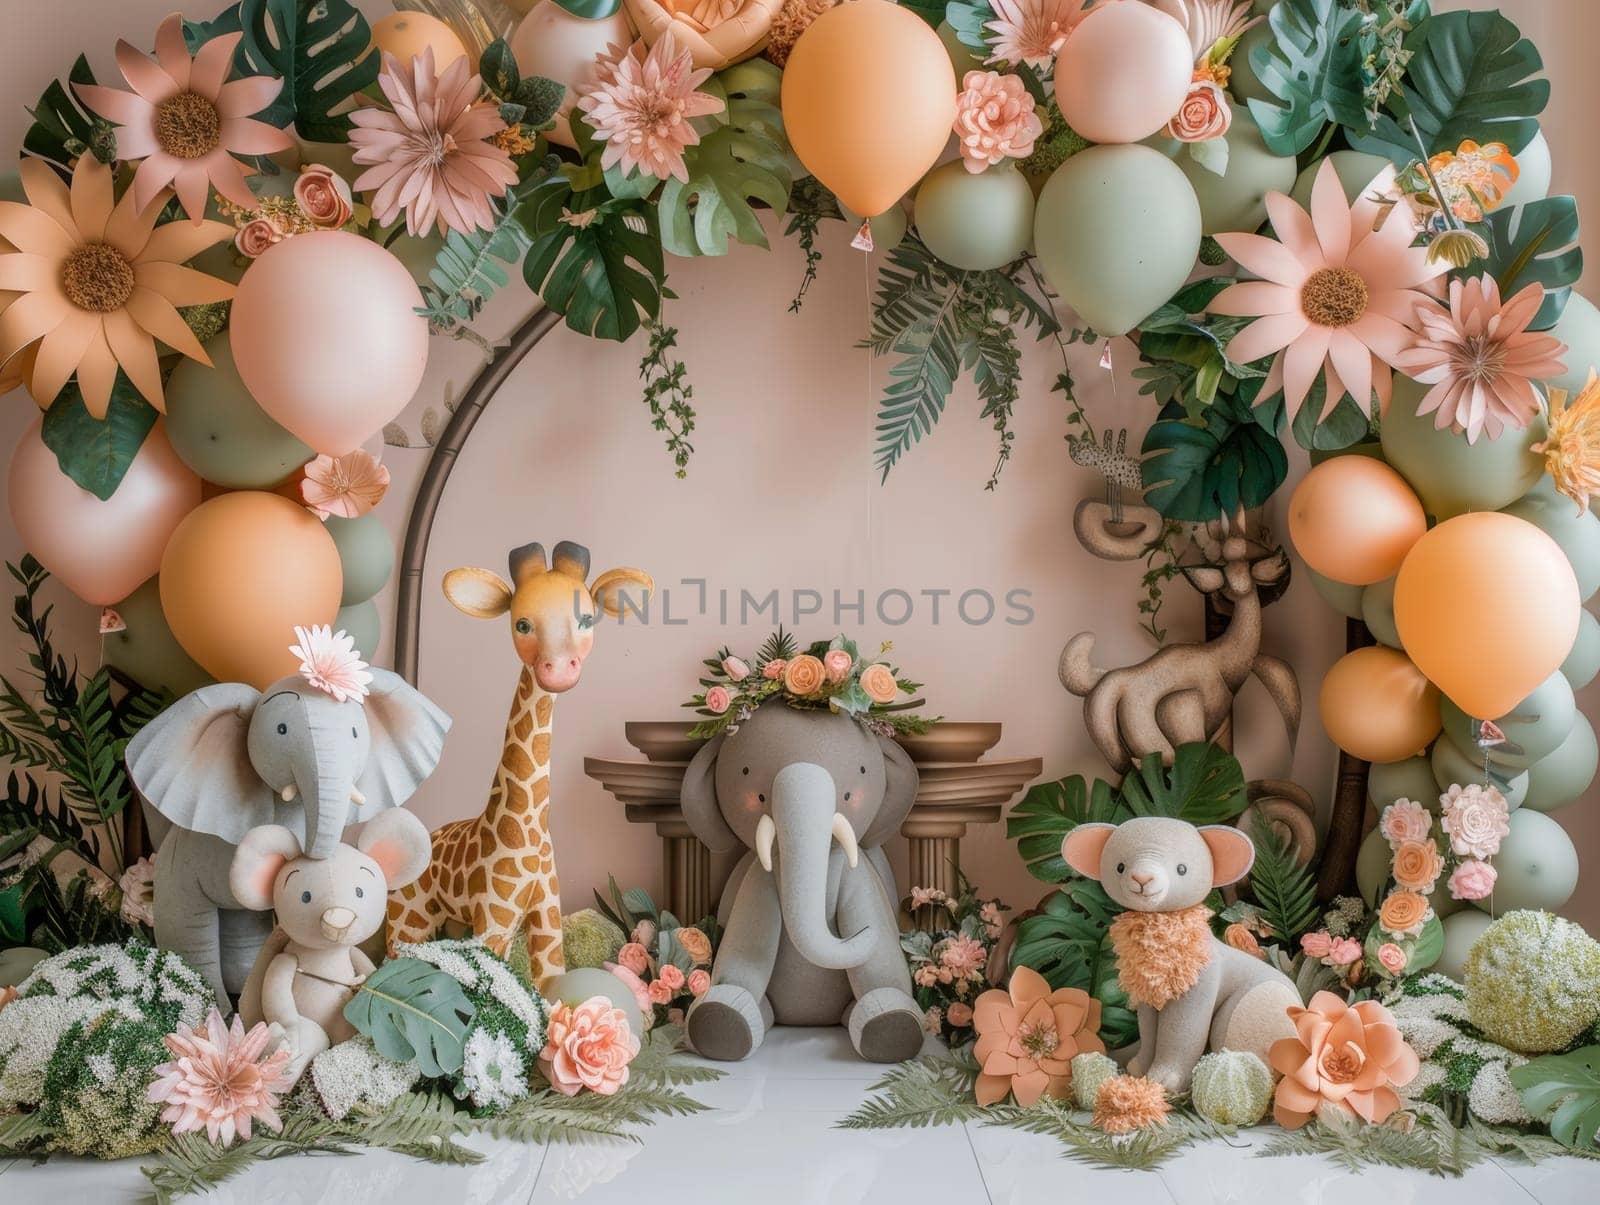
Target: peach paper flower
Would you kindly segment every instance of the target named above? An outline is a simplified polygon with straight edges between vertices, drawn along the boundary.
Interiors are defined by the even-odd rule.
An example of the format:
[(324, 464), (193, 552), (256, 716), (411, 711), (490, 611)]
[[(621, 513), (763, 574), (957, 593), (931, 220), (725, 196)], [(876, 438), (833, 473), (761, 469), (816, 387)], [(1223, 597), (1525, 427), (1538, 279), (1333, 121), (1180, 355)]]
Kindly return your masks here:
[(302, 166), (293, 188), (293, 194), (300, 211), (317, 227), (323, 229), (337, 229), (350, 220), (353, 212), (353, 199), (350, 186), (339, 174), (322, 164), (307, 164)]
[(1379, 909), (1379, 923), (1384, 930), (1397, 937), (1414, 937), (1420, 934), (1432, 914), (1426, 897), (1414, 891), (1399, 890), (1391, 893), (1386, 897)]
[(572, 1096), (585, 1087), (601, 1095), (614, 1095), (629, 1079), (629, 1065), (640, 1049), (640, 1039), (631, 1032), (626, 1014), (604, 996), (592, 998), (576, 1006), (558, 1005), (552, 1010), (547, 1030), (547, 1042), (539, 1058), (553, 1088), (563, 1095)]
[(843, 682), (849, 675), (854, 662), (850, 653), (841, 649), (827, 651), (823, 658), (823, 662), (828, 681), (834, 684)]
[(1080, 1053), (1105, 1051), (1098, 1033), (1102, 1004), (1076, 987), (1051, 990), (1043, 977), (1029, 968), (1019, 967), (1013, 972), (1008, 990), (996, 989), (982, 993), (975, 1002), (973, 1023), (978, 1036), (974, 1054), (980, 1067), (976, 1082), (976, 1100), (981, 1105), (999, 1103), (1010, 1093), (1023, 1108), (1036, 1103), (1047, 1091), (1053, 1099), (1066, 1098), (1071, 1086), (1071, 1058)]
[(873, 702), (883, 706), (893, 703), (899, 692), (899, 687), (893, 673), (888, 666), (882, 663), (876, 663), (865, 668), (861, 673), (859, 681), (864, 691)]
[(991, 6), (996, 18), (985, 23), (984, 29), (994, 35), (991, 42), (992, 52), (986, 62), (1011, 64), (1026, 63), (1033, 68), (1046, 68), (1051, 64), (1070, 31), (1085, 15), (1083, 0), (992, 0)]
[(1234, 923), (1226, 926), (1223, 936), (1224, 943), (1231, 947), (1254, 956), (1261, 956), (1259, 941), (1246, 925)]
[(1035, 142), (1043, 131), (1043, 124), (1035, 110), (1035, 103), (1019, 76), (974, 70), (965, 73), (953, 126), (964, 167), (969, 173), (977, 174), (1008, 159), (1024, 159), (1033, 153)]
[(1509, 803), (1498, 789), (1477, 784), (1453, 785), (1441, 797), (1442, 827), (1449, 836), (1452, 851), (1460, 856), (1486, 859), (1498, 853), (1502, 839), (1509, 834)]
[(987, 955), (982, 943), (973, 938), (963, 935), (957, 935), (944, 942), (939, 959), (940, 965), (951, 972), (955, 978), (975, 979), (981, 976)]
[(160, 1117), (178, 1134), (204, 1130), (212, 1143), (228, 1147), (236, 1137), (249, 1140), (255, 1121), (276, 1132), (283, 1127), (276, 1109), (280, 1094), (290, 1087), (285, 1070), (292, 1052), (281, 1042), (270, 1054), (267, 1048), (277, 1041), (266, 1023), (258, 1023), (247, 1032), (236, 1014), (230, 1027), (225, 1025), (218, 1010), (213, 1006), (204, 1025), (165, 1036), (163, 1041), (175, 1060), (155, 1067), (156, 1078), (148, 1090), (148, 1101), (167, 1105)]
[(814, 695), (821, 691), (826, 681), (826, 672), (822, 662), (817, 658), (809, 654), (801, 654), (788, 662), (783, 671), (783, 680), (785, 688), (788, 692), (802, 698)]
[(290, 647), (290, 653), (300, 659), (299, 671), (310, 685), (342, 703), (348, 700), (364, 702), (372, 676), (355, 648), (353, 637), (342, 631), (334, 633), (329, 625), (315, 625), (309, 628), (296, 626), (294, 630), (298, 643)]
[(1329, 158), (1324, 160), (1316, 178), (1309, 213), (1283, 193), (1269, 192), (1265, 200), (1277, 240), (1249, 233), (1218, 233), (1217, 240), (1242, 267), (1261, 279), (1237, 283), (1222, 291), (1209, 307), (1215, 314), (1258, 319), (1232, 337), (1225, 355), (1243, 365), (1273, 354), (1274, 360), (1260, 396), (1265, 401), (1282, 387), (1291, 419), (1322, 374), (1327, 386), (1323, 415), (1332, 411), (1346, 390), (1365, 411), (1376, 391), (1380, 409), (1385, 411), (1392, 391), (1391, 369), (1416, 338), (1412, 328), (1418, 304), (1449, 265), (1430, 263), (1425, 248), (1411, 246), (1415, 233), (1410, 213), (1398, 205), (1378, 223), (1379, 205), (1370, 194), (1387, 192), (1393, 169), (1388, 169), (1351, 204)]
[(1400, 1108), (1396, 1088), (1409, 1084), (1421, 1068), (1418, 1057), (1403, 1039), (1390, 1011), (1373, 1000), (1349, 1006), (1333, 992), (1321, 991), (1314, 995), (1308, 1008), (1290, 1007), (1287, 1011), (1297, 1035), (1275, 1041), (1270, 1050), (1270, 1066), (1282, 1075), (1275, 1093), (1275, 1119), (1283, 1128), (1300, 1128), (1324, 1110), (1380, 1124)]
[(1600, 378), (1591, 368), (1587, 384), (1575, 398), (1569, 399), (1561, 390), (1553, 390), (1549, 401), (1549, 437), (1531, 446), (1532, 451), (1543, 454), (1546, 468), (1556, 489), (1577, 503), (1577, 513), (1581, 516), (1588, 508), (1591, 496), (1600, 492)]
[(1452, 872), (1448, 881), (1451, 896), (1456, 899), (1470, 901), (1485, 899), (1492, 895), (1497, 879), (1497, 870), (1489, 862), (1477, 859), (1466, 859), (1458, 864)]
[(709, 68), (694, 69), (692, 52), (679, 48), (671, 32), (663, 32), (647, 50), (641, 39), (628, 48), (610, 45), (593, 83), (579, 88), (577, 104), (597, 140), (606, 144), (601, 161), (603, 167), (619, 166), (624, 177), (638, 171), (661, 180), (671, 177), (688, 183), (683, 151), (701, 141), (691, 119), (723, 111), (725, 103), (721, 98), (695, 90), (713, 73)]
[(1567, 346), (1552, 335), (1527, 330), (1543, 303), (1545, 290), (1538, 282), (1531, 283), (1502, 304), (1498, 284), (1492, 276), (1450, 281), (1448, 309), (1426, 301), (1415, 310), (1421, 330), (1416, 342), (1397, 358), (1394, 364), (1419, 382), (1432, 386), (1418, 406), (1417, 414), (1435, 414), (1435, 428), (1464, 430), (1470, 444), (1486, 431), (1490, 439), (1497, 439), (1508, 429), (1522, 430), (1541, 410), (1541, 395), (1533, 382), (1564, 374)]
[(9, 244), (16, 252), (0, 254), (0, 364), (38, 343), (28, 386), (37, 402), (48, 407), (75, 371), (89, 413), (103, 419), (119, 367), (145, 400), (164, 412), (164, 393), (154, 340), (208, 366), (212, 362), (176, 308), (231, 299), (234, 286), (182, 265), (202, 251), (232, 236), (232, 227), (216, 222), (156, 224), (161, 205), (137, 206), (131, 189), (115, 202), (112, 170), (87, 153), (75, 165), (70, 190), (43, 161), (25, 157), (17, 168), (29, 204), (0, 201), (0, 252)]
[(142, 161), (132, 182), (133, 209), (142, 212), (169, 185), (174, 187), (183, 209), (193, 222), (202, 222), (211, 189), (247, 210), (257, 205), (246, 179), (257, 170), (237, 157), (267, 155), (291, 148), (295, 143), (288, 133), (253, 117), (275, 101), (285, 81), (260, 75), (228, 82), (241, 32), (212, 37), (191, 59), (184, 37), (182, 14), (174, 12), (163, 20), (156, 33), (154, 58), (147, 57), (126, 41), (117, 41), (116, 62), (132, 92), (91, 84), (73, 84), (78, 95), (93, 112), (117, 124), (117, 156), (125, 161)]
[(320, 454), (306, 465), (300, 488), (302, 499), (308, 508), (322, 520), (330, 517), (355, 518), (370, 513), (383, 498), (390, 482), (390, 471), (365, 450), (359, 449), (337, 457)]
[(1432, 891), (1443, 868), (1438, 848), (1432, 840), (1406, 841), (1393, 854), (1393, 875), (1397, 884), (1402, 888), (1426, 895)]
[(368, 106), (351, 113), (354, 163), (372, 166), (352, 183), (355, 190), (376, 190), (371, 200), (375, 223), (389, 226), (404, 210), (408, 232), (415, 237), (436, 228), (464, 233), (493, 228), (495, 217), (493, 203), (518, 181), (510, 155), (492, 140), (506, 126), (494, 104), (482, 99), (482, 80), (471, 72), (467, 57), (456, 58), (442, 73), (436, 70), (432, 47), (405, 63), (384, 51), (378, 83), (393, 108)]
[(1191, 84), (1179, 112), (1168, 121), (1166, 131), (1169, 136), (1182, 142), (1197, 142), (1208, 141), (1225, 135), (1232, 126), (1232, 109), (1222, 88), (1212, 78), (1196, 78)]
[(671, 963), (666, 963), (661, 966), (659, 974), (659, 981), (665, 985), (668, 990), (674, 994), (684, 987), (686, 980), (684, 972), (678, 967)]
[(646, 990), (648, 998), (652, 1005), (665, 1005), (670, 1003), (675, 991), (663, 980), (659, 978), (648, 983)]
[(288, 237), (285, 231), (269, 217), (254, 217), (240, 227), (234, 238), (235, 249), (242, 255), (251, 259), (257, 258), (270, 248)]
[(1403, 843), (1427, 840), (1431, 834), (1433, 821), (1432, 816), (1422, 804), (1401, 797), (1383, 810), (1380, 820), (1380, 828), (1391, 849), (1398, 849)]

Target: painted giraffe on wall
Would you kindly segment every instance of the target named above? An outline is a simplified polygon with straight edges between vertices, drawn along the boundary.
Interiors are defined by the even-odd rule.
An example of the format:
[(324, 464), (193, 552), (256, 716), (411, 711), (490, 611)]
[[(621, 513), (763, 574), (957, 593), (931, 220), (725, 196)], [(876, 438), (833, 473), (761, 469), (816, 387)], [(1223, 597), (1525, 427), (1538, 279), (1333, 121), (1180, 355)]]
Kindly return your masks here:
[(625, 567), (602, 573), (588, 586), (589, 554), (581, 545), (559, 542), (548, 567), (542, 544), (528, 544), (510, 553), (511, 585), (485, 568), (457, 568), (444, 576), (444, 594), (457, 609), (477, 619), (509, 614), (513, 643), (522, 667), (507, 723), (502, 751), (483, 814), (450, 823), (434, 831), (432, 863), (419, 879), (389, 896), (388, 942), (391, 955), (399, 943), (428, 940), (450, 924), (465, 926), (501, 955), (519, 928), (525, 927), (531, 975), (541, 989), (564, 972), (559, 888), (549, 824), (551, 735), (555, 696), (576, 686), (594, 639), (594, 627), (601, 614), (619, 615), (624, 602), (640, 607), (654, 586), (649, 574)]

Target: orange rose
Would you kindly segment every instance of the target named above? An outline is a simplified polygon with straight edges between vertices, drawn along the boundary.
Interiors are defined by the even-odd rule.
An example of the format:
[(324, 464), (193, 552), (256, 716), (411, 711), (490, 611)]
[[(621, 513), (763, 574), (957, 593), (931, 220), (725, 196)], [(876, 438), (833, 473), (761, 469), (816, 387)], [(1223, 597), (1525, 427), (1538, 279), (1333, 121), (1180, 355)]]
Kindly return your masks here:
[(710, 965), (712, 954), (710, 939), (697, 927), (682, 927), (676, 931), (675, 937), (679, 945), (688, 953), (695, 964), (705, 966)]
[(860, 674), (860, 683), (864, 691), (873, 702), (882, 705), (890, 704), (895, 700), (899, 689), (893, 673), (884, 663), (876, 663), (866, 667)]
[(1442, 870), (1442, 862), (1435, 843), (1428, 841), (1404, 841), (1395, 852), (1393, 862), (1393, 875), (1398, 885), (1407, 890), (1426, 894), (1431, 892)]
[(1379, 921), (1384, 930), (1398, 937), (1407, 937), (1419, 935), (1430, 914), (1430, 908), (1426, 897), (1413, 891), (1403, 890), (1393, 892), (1384, 900), (1379, 912)]
[(1223, 937), (1226, 944), (1233, 948), (1257, 957), (1261, 956), (1260, 946), (1254, 934), (1244, 924), (1234, 923), (1226, 927)]
[(817, 658), (809, 654), (801, 654), (788, 662), (784, 669), (783, 678), (784, 686), (788, 692), (799, 697), (809, 697), (820, 693), (826, 680), (826, 672), (822, 662)]

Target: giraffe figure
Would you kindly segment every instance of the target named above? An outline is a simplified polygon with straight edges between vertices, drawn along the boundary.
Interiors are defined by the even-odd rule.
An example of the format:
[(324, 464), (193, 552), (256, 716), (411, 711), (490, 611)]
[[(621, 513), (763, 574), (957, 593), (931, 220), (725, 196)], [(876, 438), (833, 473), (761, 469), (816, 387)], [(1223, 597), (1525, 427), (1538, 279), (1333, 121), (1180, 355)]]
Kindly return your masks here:
[(431, 865), (415, 882), (390, 894), (388, 908), (388, 947), (392, 956), (399, 943), (429, 940), (447, 925), (465, 926), (501, 956), (520, 927), (525, 927), (531, 977), (542, 991), (564, 972), (559, 888), (549, 824), (550, 748), (555, 696), (576, 686), (593, 643), (595, 623), (603, 613), (617, 618), (625, 604), (640, 608), (654, 586), (651, 577), (638, 569), (620, 568), (601, 573), (588, 587), (589, 553), (583, 546), (562, 541), (547, 568), (543, 545), (532, 543), (510, 553), (510, 585), (488, 569), (456, 568), (444, 576), (444, 594), (457, 609), (477, 619), (509, 614), (513, 643), (522, 667), (505, 731), (503, 748), (483, 814), (449, 823), (434, 832)]

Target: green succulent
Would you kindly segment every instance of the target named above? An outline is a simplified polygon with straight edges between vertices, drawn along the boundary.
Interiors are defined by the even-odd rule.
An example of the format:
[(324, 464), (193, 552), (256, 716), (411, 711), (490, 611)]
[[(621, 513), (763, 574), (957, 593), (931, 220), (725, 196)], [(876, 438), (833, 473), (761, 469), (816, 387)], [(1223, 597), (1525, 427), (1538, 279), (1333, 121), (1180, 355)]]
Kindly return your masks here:
[(1221, 1125), (1246, 1126), (1257, 1124), (1265, 1115), (1273, 1097), (1273, 1075), (1257, 1055), (1248, 1051), (1225, 1050), (1206, 1054), (1195, 1066), (1192, 1084), (1192, 1103), (1203, 1118)]
[(1077, 1054), (1070, 1062), (1071, 1085), (1075, 1104), (1081, 1109), (1093, 1109), (1096, 1095), (1102, 1084), (1120, 1073), (1117, 1064), (1108, 1055), (1098, 1052)]
[(583, 909), (564, 915), (563, 920), (563, 947), (566, 965), (570, 968), (600, 968), (605, 962), (613, 961), (627, 938), (620, 927), (594, 909)]

